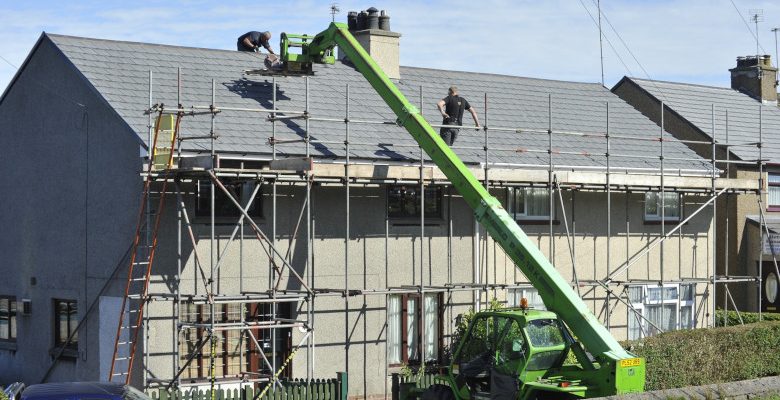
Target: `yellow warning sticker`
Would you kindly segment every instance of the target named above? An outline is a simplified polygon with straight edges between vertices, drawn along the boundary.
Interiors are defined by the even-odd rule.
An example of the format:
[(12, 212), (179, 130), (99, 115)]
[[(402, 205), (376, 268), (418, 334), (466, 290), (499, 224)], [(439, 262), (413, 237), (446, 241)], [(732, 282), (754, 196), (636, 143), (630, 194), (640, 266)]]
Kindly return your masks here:
[(620, 361), (620, 367), (624, 368), (631, 367), (636, 367), (641, 365), (641, 358), (632, 358), (630, 359), (624, 359)]

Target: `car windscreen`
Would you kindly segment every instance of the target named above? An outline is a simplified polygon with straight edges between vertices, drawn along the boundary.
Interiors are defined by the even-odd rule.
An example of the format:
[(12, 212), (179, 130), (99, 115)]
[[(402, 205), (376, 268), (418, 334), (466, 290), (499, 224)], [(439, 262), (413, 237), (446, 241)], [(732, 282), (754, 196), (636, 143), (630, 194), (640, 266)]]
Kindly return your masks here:
[(557, 320), (551, 319), (530, 320), (526, 327), (526, 331), (531, 344), (535, 347), (553, 347), (563, 345), (565, 344), (564, 339)]

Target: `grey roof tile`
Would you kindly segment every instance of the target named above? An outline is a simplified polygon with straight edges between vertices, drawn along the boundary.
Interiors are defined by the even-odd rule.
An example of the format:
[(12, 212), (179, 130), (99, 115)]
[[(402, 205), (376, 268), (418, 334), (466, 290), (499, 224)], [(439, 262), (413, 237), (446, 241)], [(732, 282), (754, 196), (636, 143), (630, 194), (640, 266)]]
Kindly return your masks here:
[[(716, 142), (725, 143), (727, 130), (729, 142), (736, 143), (759, 142), (759, 119), (762, 132), (761, 138), (764, 144), (761, 157), (775, 163), (780, 162), (780, 108), (772, 104), (763, 104), (747, 95), (729, 88), (706, 86), (631, 78), (627, 78), (634, 82), (647, 92), (679, 114), (702, 131), (708, 138), (712, 138), (713, 106), (714, 108), (715, 130)], [(759, 158), (758, 149), (754, 146), (731, 147), (732, 154), (743, 160), (755, 160)]]
[[(182, 67), (182, 104), (207, 106), (211, 98), (211, 79), (215, 81), (215, 104), (219, 107), (268, 108), (272, 106), (271, 77), (242, 76), (243, 70), (261, 67), (263, 57), (251, 53), (47, 35), (84, 74), (144, 141), (147, 136), (147, 118), (143, 113), (148, 104), (149, 69), (153, 72), (153, 103), (164, 103), (168, 108), (176, 104), (177, 68)], [(610, 133), (635, 137), (658, 136), (657, 126), (600, 84), (558, 81), (480, 73), (401, 67), (401, 80), (396, 84), (412, 103), (418, 105), (421, 87), (424, 100), (421, 111), (433, 123), (440, 123), (435, 103), (444, 96), (447, 87), (455, 83), (485, 122), (485, 95), (489, 104), (488, 121), (490, 127), (548, 129), (548, 97), (552, 100), (552, 129), (598, 133), (606, 131), (606, 102), (610, 102)], [(350, 119), (396, 121), (393, 113), (359, 73), (348, 65), (337, 62), (334, 66), (316, 65), (314, 77), (310, 78), (310, 110), (313, 117), (344, 119), (346, 110), (345, 101), (346, 84), (350, 84)], [(351, 135), (350, 156), (369, 160), (414, 162), (420, 153), (409, 133), (396, 126), (353, 123), (350, 127)], [(216, 116), (216, 128), (220, 136), (214, 145), (218, 151), (267, 155), (272, 151), (267, 139), (271, 136), (271, 125), (264, 114), (224, 111)], [(491, 130), (490, 134), (491, 161), (516, 164), (547, 164), (548, 135)], [(591, 154), (554, 154), (553, 162), (575, 166), (605, 166), (606, 143), (603, 138), (559, 135), (555, 134), (552, 147), (559, 151)], [(345, 156), (344, 123), (311, 120), (310, 128), (311, 137), (324, 143), (313, 143), (310, 150), (315, 157), (338, 158)], [(277, 77), (277, 109), (302, 110), (305, 106), (304, 79)], [(454, 149), (466, 163), (481, 163), (484, 159), (484, 134), (464, 126)], [(667, 161), (665, 167), (706, 170), (709, 166), (682, 143), (671, 141), (665, 150), (669, 156), (699, 160), (695, 162)], [(299, 139), (305, 136), (303, 119), (276, 122), (276, 138)], [(185, 117), (182, 123), (183, 133), (194, 135), (209, 132), (209, 116)], [(613, 153), (647, 154), (648, 143), (612, 140)], [(658, 168), (658, 160), (614, 158), (610, 161), (613, 166)], [(304, 155), (303, 143), (277, 145), (278, 152), (291, 156)], [(208, 142), (185, 141), (185, 149), (195, 151), (208, 150)], [(543, 152), (517, 152), (521, 149), (532, 148)], [(471, 117), (466, 113), (463, 123), (471, 125)]]

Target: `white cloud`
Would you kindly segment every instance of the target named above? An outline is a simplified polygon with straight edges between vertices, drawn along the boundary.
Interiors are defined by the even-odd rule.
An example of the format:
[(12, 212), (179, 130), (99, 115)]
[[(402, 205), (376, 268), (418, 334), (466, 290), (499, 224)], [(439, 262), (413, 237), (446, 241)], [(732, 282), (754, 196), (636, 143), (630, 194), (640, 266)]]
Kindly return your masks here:
[[(401, 55), (403, 65), (508, 74), (554, 79), (595, 82), (600, 80), (598, 33), (582, 3), (595, 15), (594, 0), (452, 1), (413, 2), (393, 0), (371, 2), (339, 1), (342, 12), (337, 17), (345, 21), (347, 11), (365, 9), (373, 3), (390, 11), (392, 29), (403, 33)], [(16, 3), (0, 6), (0, 55), (17, 65), (21, 64), (42, 31), (81, 36), (215, 48), (232, 49), (238, 35), (252, 29), (270, 30), (276, 34), (283, 31), (316, 33), (330, 22), (329, 1), (303, 0), (259, 3), (253, 1), (225, 4), (196, 0), (151, 1), (140, 6), (91, 0), (78, 2), (47, 2), (46, 6)], [(755, 45), (751, 35), (729, 0), (647, 1), (637, 0), (601, 1), (606, 15), (652, 78), (728, 86), (728, 68), (733, 67), (735, 56), (755, 53)], [(743, 15), (750, 9), (763, 8), (766, 21), (759, 26), (763, 47), (774, 56), (774, 39), (769, 28), (780, 25), (780, 1), (734, 0)], [(606, 83), (609, 87), (628, 72), (605, 41), (604, 48)], [(633, 60), (606, 22), (602, 20), (605, 33), (633, 74), (645, 78), (643, 71)], [(0, 60), (0, 87), (5, 87), (14, 73), (12, 68)]]

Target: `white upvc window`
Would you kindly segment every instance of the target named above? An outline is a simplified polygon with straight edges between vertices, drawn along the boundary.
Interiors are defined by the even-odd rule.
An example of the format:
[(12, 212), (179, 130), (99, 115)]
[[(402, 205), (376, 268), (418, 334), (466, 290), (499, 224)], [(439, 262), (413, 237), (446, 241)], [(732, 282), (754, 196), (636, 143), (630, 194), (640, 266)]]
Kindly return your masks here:
[(655, 285), (629, 286), (628, 295), (631, 306), (628, 311), (628, 339), (633, 340), (654, 335), (662, 331), (670, 331), (680, 329), (691, 329), (695, 326), (694, 317), (695, 284), (668, 284), (661, 286)]
[(512, 288), (508, 290), (508, 295), (507, 302), (509, 307), (519, 307), (521, 298), (526, 298), (528, 302), (528, 307), (540, 310), (547, 310), (537, 290), (532, 287), (522, 287), (520, 288)]
[(547, 220), (551, 217), (550, 206), (550, 191), (546, 188), (515, 188), (508, 188), (508, 203), (509, 213), (517, 220)]
[(768, 173), (768, 189), (767, 208), (771, 211), (780, 211), (780, 173)]
[[(680, 194), (672, 192), (665, 192), (662, 197), (660, 192), (647, 192), (645, 195), (645, 211), (644, 213), (646, 221), (660, 221), (662, 218), (662, 209), (663, 211), (663, 219), (666, 221), (679, 221), (681, 218), (681, 198)], [(663, 207), (662, 204), (662, 198), (663, 200)]]

